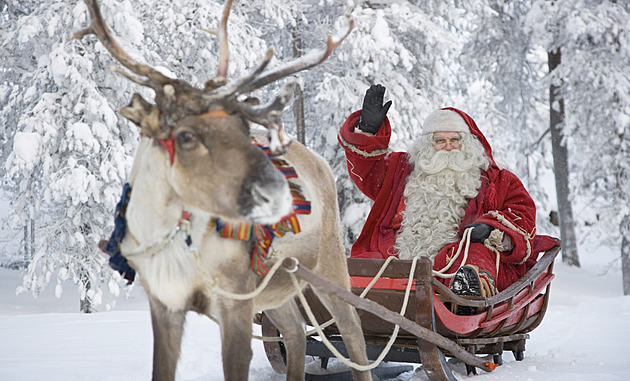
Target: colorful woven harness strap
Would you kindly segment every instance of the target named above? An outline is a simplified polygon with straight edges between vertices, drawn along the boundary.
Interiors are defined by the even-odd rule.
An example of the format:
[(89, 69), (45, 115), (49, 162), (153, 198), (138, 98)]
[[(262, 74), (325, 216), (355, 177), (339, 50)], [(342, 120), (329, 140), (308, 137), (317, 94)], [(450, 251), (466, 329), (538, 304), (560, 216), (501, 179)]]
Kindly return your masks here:
[[(269, 269), (265, 262), (274, 238), (281, 237), (290, 232), (297, 235), (301, 230), (297, 215), (300, 214), (310, 214), (311, 210), (311, 203), (305, 197), (300, 186), (290, 181), (288, 181), (293, 201), (293, 208), (292, 212), (285, 216), (278, 222), (274, 224), (261, 224), (243, 223), (235, 224), (218, 220), (216, 229), (221, 237), (245, 241), (252, 240), (254, 243), (251, 255), (251, 261), (250, 265), (253, 271), (260, 275), (266, 275)], [(254, 145), (256, 145), (266, 153), (274, 167), (282, 173), (287, 180), (298, 177), (296, 170), (284, 160), (278, 157), (274, 157), (271, 153), (268, 147), (262, 145), (252, 140)]]

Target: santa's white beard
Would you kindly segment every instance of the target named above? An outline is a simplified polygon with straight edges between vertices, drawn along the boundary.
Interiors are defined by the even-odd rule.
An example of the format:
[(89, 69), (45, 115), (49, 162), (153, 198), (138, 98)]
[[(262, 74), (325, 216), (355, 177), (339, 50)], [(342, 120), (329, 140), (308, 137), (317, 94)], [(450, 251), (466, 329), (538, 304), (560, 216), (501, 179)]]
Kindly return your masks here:
[(458, 240), (457, 232), (469, 200), (477, 196), (481, 182), (480, 173), (489, 166), (482, 144), (468, 133), (462, 136), (462, 150), (435, 151), (431, 136), (424, 136), (410, 149), (410, 161), (414, 167), (407, 180), (404, 192), (405, 204), (401, 228), (398, 234), (395, 247), (401, 259), (410, 259), (416, 256), (427, 256), (433, 259), (440, 249), (446, 245)]

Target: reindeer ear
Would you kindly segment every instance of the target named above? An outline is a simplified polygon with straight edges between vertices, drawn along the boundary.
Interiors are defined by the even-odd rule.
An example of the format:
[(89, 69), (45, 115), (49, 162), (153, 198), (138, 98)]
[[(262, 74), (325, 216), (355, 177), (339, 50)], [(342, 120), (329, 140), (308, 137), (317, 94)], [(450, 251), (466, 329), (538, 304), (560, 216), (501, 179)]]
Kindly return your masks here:
[(164, 133), (159, 129), (159, 109), (145, 100), (137, 93), (135, 92), (129, 105), (121, 109), (121, 114), (128, 119), (140, 127), (142, 134), (153, 137), (159, 138), (163, 138)]

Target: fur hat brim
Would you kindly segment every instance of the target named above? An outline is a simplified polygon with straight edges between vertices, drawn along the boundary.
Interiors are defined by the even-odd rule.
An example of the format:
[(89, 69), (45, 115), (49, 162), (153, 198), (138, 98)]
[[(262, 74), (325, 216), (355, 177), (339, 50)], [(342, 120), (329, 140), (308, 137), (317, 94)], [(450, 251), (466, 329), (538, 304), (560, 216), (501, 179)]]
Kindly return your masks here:
[(437, 132), (470, 132), (469, 128), (462, 116), (455, 112), (447, 109), (440, 109), (430, 114), (425, 121), (422, 130), (423, 134), (427, 134)]

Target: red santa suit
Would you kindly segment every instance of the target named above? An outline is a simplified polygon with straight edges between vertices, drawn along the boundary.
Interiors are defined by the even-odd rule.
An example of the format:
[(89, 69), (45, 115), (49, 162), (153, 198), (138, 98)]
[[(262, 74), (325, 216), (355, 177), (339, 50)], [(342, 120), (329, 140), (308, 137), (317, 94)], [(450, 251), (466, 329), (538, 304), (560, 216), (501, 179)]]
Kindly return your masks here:
[[(499, 168), (493, 160), (491, 147), (470, 116), (455, 108), (446, 108), (461, 115), (473, 136), (481, 142), (489, 160), (489, 168), (481, 173), (481, 184), (476, 197), (469, 200), (459, 227), (458, 239), (462, 237), (466, 225), (477, 222), (484, 223), (502, 231), (514, 243), (511, 251), (500, 251), (487, 247), (482, 243), (469, 243), (465, 264), (478, 266), (481, 275), (493, 292), (502, 291), (524, 274), (536, 261), (539, 253), (553, 247), (557, 241), (552, 237), (535, 235), (536, 208), (532, 199), (516, 175), (507, 170)], [(387, 152), (392, 129), (387, 118), (375, 136), (354, 132), (361, 114), (360, 110), (351, 114), (341, 128), (338, 139), (346, 154), (348, 172), (355, 185), (374, 202), (360, 235), (352, 247), (351, 258), (385, 258), (398, 255), (394, 246), (400, 225), (401, 213), (404, 208), (403, 195), (407, 178), (413, 169), (406, 152)], [(465, 254), (456, 255), (460, 244), (458, 240), (443, 247), (433, 259), (435, 271), (450, 266), (443, 274), (453, 274), (462, 264)], [(447, 286), (451, 280), (440, 278)]]

